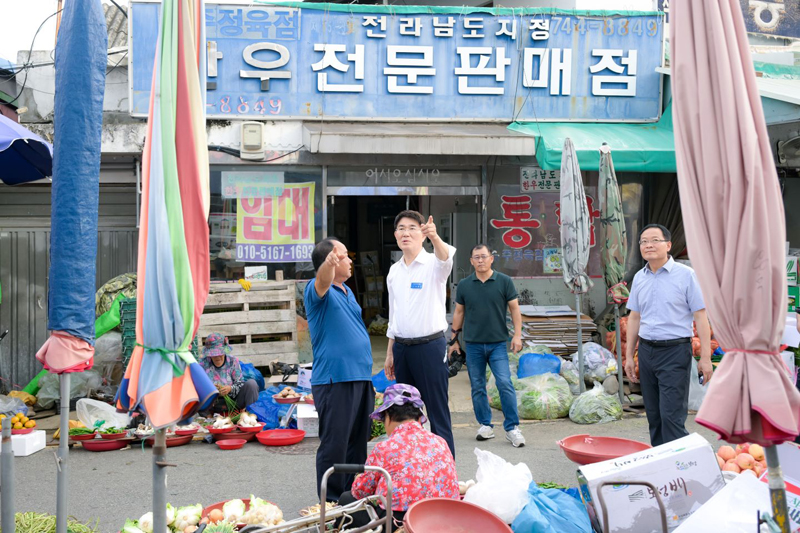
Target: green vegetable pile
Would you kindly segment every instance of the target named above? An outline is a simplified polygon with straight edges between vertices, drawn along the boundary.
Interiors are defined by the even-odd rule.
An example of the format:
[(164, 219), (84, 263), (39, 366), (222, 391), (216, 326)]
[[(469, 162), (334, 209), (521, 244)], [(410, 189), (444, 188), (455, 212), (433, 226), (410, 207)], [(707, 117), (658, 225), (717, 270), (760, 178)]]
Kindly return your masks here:
[(596, 382), (594, 388), (590, 391), (585, 392), (575, 399), (569, 411), (569, 416), (572, 421), (579, 424), (585, 424), (604, 423), (621, 419), (623, 413), (621, 404), (617, 395), (609, 395), (605, 393), (602, 384)]
[(537, 483), (538, 487), (542, 489), (568, 489), (569, 487), (553, 482), (543, 482), (541, 483)]
[(96, 431), (94, 430), (95, 429), (82, 427), (83, 428), (73, 428), (69, 429), (69, 434), (70, 436), (81, 435), (85, 435), (92, 434)]
[(568, 383), (563, 377), (552, 373), (546, 373), (525, 378), (526, 385), (528, 390), (521, 395), (518, 406), (520, 418), (539, 420), (555, 419), (565, 417), (569, 414), (573, 400), (573, 396)]
[[(16, 533), (56, 533), (56, 516), (33, 512), (15, 513), (15, 527)], [(95, 533), (99, 531), (99, 519), (94, 522), (81, 523), (71, 516), (67, 522), (67, 529), (69, 533)]]
[[(383, 422), (372, 420), (371, 433), (370, 439), (373, 439), (385, 434), (386, 433), (385, 428)], [(383, 404), (383, 399), (382, 395), (380, 396), (376, 396), (375, 401), (375, 407), (376, 409)]]
[[(124, 433), (128, 430), (126, 428), (112, 427), (106, 427), (108, 428), (101, 429), (99, 432), (103, 434), (113, 434)], [(70, 430), (70, 434), (72, 434), (72, 430)], [(86, 433), (90, 433), (92, 431), (90, 431)], [(78, 428), (81, 429), (83, 428)]]

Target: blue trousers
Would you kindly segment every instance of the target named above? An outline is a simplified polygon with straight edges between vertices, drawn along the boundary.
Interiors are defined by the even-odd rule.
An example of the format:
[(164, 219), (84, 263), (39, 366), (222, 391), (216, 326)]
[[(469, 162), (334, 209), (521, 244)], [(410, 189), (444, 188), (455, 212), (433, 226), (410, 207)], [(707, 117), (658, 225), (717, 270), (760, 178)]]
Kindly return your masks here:
[(477, 420), (482, 425), (491, 426), (492, 414), (487, 395), (486, 368), (488, 364), (494, 377), (498, 388), (504, 419), (503, 427), (507, 432), (519, 425), (519, 420), (516, 395), (512, 382), (507, 349), (505, 341), (497, 343), (465, 343), (468, 370), (471, 386), (471, 393), (474, 412)]
[(649, 427), (651, 446), (657, 446), (688, 435), (685, 425), (688, 412), (689, 376), (691, 369), (692, 347), (690, 343), (664, 347), (655, 347), (639, 341), (639, 365), (642, 394)]
[(446, 360), (446, 351), (447, 345), (443, 336), (435, 340), (423, 344), (413, 345), (406, 345), (395, 342), (393, 348), (395, 375), (398, 383), (408, 384), (417, 388), (426, 407), (427, 416), (430, 422), (432, 432), (441, 437), (446, 441), (455, 458), (455, 448), (449, 406), (448, 388), (449, 384), (448, 367)]

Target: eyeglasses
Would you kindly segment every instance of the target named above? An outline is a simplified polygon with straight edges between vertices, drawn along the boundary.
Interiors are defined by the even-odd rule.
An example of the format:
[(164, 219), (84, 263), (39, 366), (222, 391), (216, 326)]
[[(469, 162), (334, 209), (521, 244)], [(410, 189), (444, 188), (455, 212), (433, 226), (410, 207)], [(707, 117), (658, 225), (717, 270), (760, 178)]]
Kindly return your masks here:
[(399, 226), (396, 228), (396, 232), (403, 233), (407, 232), (411, 233), (415, 233), (420, 231), (422, 230), (418, 227), (414, 226), (409, 227)]
[(664, 242), (669, 242), (663, 239), (653, 239), (651, 240), (640, 240), (639, 242), (640, 246), (646, 246), (650, 244), (657, 245)]
[(472, 256), (472, 259), (477, 262), (489, 260), (488, 259), (493, 256), (487, 255), (476, 255)]

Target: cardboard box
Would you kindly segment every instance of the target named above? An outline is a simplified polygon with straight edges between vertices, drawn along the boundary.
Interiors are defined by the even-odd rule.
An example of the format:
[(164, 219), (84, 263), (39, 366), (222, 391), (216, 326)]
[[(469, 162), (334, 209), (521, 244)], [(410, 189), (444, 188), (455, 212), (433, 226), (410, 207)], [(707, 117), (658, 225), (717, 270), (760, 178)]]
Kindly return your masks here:
[(319, 426), (318, 413), (313, 405), (303, 404), (297, 404), (297, 413), (296, 411), (298, 429), (305, 431), (305, 438), (314, 437), (319, 437)]
[(798, 285), (798, 262), (800, 262), (800, 257), (794, 256), (787, 256), (786, 262), (786, 266), (787, 282), (790, 286)]
[(800, 298), (800, 286), (788, 286), (788, 312), (796, 312), (797, 305)]
[(312, 366), (313, 364), (309, 363), (300, 365), (298, 372), (298, 379), (297, 383), (298, 387), (306, 389), (311, 390)]
[(610, 533), (637, 533), (661, 531), (660, 514), (655, 496), (648, 488), (638, 485), (627, 485), (625, 481), (648, 481), (658, 489), (666, 509), (669, 529), (673, 530), (721, 489), (725, 484), (712, 447), (701, 435), (695, 433), (663, 445), (617, 459), (581, 466), (577, 473), (582, 498), (598, 531), (603, 531), (602, 511), (597, 501), (597, 488), (603, 481), (616, 483), (603, 488), (603, 495), (609, 517)]
[[(12, 443), (12, 449), (15, 457), (23, 457), (28, 456), (45, 448), (46, 444), (46, 432), (43, 430), (36, 430), (28, 434), (22, 435), (12, 435), (11, 439)], [(0, 451), (2, 448), (2, 443), (0, 440)]]

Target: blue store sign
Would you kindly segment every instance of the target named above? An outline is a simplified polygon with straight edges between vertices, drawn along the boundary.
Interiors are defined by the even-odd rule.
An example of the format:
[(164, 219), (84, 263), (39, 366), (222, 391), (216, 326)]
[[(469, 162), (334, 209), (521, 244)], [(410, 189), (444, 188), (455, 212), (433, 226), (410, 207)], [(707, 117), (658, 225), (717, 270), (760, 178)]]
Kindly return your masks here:
[[(659, 117), (661, 86), (658, 68), (663, 54), (663, 16), (653, 14), (600, 16), (595, 14), (554, 10), (460, 10), (431, 14), (424, 8), (397, 13), (377, 5), (350, 11), (337, 5), (310, 7), (208, 5), (206, 9), (207, 64), (208, 72), (207, 113), (210, 118), (312, 119), (493, 121), (534, 120), (561, 121), (653, 121)], [(159, 3), (133, 2), (131, 12), (131, 110), (134, 115), (147, 116), (159, 21)]]

